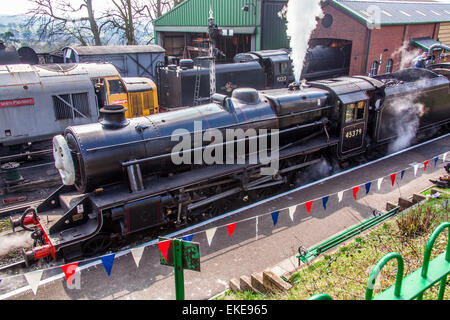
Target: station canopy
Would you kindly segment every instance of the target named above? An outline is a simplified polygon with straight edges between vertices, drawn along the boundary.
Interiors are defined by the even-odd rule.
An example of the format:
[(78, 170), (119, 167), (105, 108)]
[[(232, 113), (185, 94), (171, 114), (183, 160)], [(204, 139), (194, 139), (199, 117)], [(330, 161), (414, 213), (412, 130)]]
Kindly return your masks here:
[[(429, 51), (429, 48), (434, 45), (438, 44), (442, 45), (443, 44), (439, 41), (435, 40), (431, 38), (417, 38), (411, 40), (411, 44), (417, 47), (426, 51)], [(436, 48), (435, 51), (437, 50), (441, 50), (441, 48)]]

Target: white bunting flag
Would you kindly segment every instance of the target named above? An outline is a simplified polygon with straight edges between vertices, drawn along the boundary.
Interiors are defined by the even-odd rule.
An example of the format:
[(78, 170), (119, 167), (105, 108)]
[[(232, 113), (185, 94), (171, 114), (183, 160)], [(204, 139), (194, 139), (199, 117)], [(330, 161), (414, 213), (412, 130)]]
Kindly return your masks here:
[(414, 176), (417, 176), (417, 173), (420, 165), (418, 164), (416, 164), (412, 167), (414, 167)]
[(288, 209), (289, 211), (289, 215), (291, 219), (292, 223), (294, 220), (294, 213), (296, 212), (297, 206), (293, 206)]
[(37, 290), (41, 279), (42, 278), (43, 270), (39, 270), (41, 271), (32, 272), (25, 274), (24, 275), (34, 294), (35, 295), (37, 294)]
[(338, 195), (339, 204), (341, 201), (342, 203), (343, 197), (343, 193), (345, 192), (342, 191), (340, 193), (339, 191), (337, 195)]
[(446, 152), (443, 156), (443, 162), (445, 163), (447, 158), (448, 152)]
[(384, 179), (385, 178), (379, 178), (377, 182), (378, 190), (382, 189), (381, 188), (382, 183)]
[(131, 248), (131, 252), (135, 263), (138, 268), (140, 263), (140, 262), (144, 252), (145, 248), (146, 247), (140, 247), (132, 249)]
[(207, 241), (208, 241), (208, 245), (211, 246), (211, 243), (214, 236), (216, 232), (217, 228), (212, 228), (214, 229), (210, 229), (206, 231)]

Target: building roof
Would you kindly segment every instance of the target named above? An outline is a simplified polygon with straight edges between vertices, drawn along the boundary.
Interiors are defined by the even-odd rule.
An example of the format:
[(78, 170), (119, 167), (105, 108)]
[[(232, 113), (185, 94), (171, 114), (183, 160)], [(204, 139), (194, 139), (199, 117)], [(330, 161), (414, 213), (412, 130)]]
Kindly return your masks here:
[[(411, 39), (411, 44), (415, 45), (415, 46), (427, 51), (429, 50), (431, 46), (435, 45), (439, 45), (442, 44), (442, 43), (438, 41), (431, 38), (414, 38), (416, 39)], [(437, 49), (433, 49), (436, 50), (442, 50), (439, 48)]]
[(161, 46), (157, 45), (130, 45), (128, 46), (81, 46), (69, 47), (63, 48), (63, 52), (66, 48), (70, 48), (74, 50), (80, 55), (102, 55), (132, 53), (164, 53), (165, 51)]
[(436, 2), (389, 1), (376, 1), (348, 0), (330, 0), (329, 4), (337, 8), (341, 9), (350, 14), (357, 19), (365, 23), (370, 23), (374, 21), (374, 18), (379, 17), (379, 21), (375, 21), (382, 25), (413, 24), (439, 23), (444, 22), (450, 22), (450, 3)]
[[(177, 32), (197, 32), (201, 29), (192, 29), (186, 30), (186, 27), (204, 27), (201, 32), (207, 32), (209, 13), (210, 9), (213, 11), (215, 23), (222, 27), (230, 26), (237, 27), (247, 27), (251, 26), (255, 27), (258, 23), (257, 13), (260, 9), (260, 1), (254, 0), (186, 0), (157, 19), (153, 23), (156, 31), (176, 31), (174, 30), (168, 30), (164, 27), (174, 27), (179, 26), (184, 28), (177, 28)], [(242, 10), (245, 3), (249, 6), (248, 13)]]

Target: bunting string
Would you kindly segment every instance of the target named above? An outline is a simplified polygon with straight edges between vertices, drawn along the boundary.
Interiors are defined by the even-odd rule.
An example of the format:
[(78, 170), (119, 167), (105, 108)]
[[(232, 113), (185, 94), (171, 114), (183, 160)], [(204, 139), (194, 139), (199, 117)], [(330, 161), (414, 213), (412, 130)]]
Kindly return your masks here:
[[(230, 238), (234, 235), (237, 224), (243, 223), (248, 221), (255, 220), (255, 225), (256, 239), (258, 239), (259, 227), (260, 218), (271, 215), (272, 221), (275, 228), (278, 223), (280, 213), (284, 212), (288, 213), (292, 223), (294, 220), (294, 216), (300, 206), (305, 205), (308, 215), (310, 215), (315, 202), (322, 201), (323, 211), (327, 211), (327, 207), (332, 196), (337, 196), (338, 203), (342, 203), (345, 192), (352, 191), (354, 200), (357, 200), (361, 185), (365, 187), (365, 194), (367, 195), (371, 192), (371, 188), (374, 181), (370, 181), (360, 185), (302, 203), (257, 216), (249, 218), (225, 225), (190, 234), (182, 237), (182, 240), (191, 242), (197, 234), (205, 233), (208, 246), (211, 246), (213, 240), (217, 230), (226, 227)], [(79, 264), (83, 262), (93, 262), (97, 260), (101, 261), (104, 267), (108, 277), (110, 278), (116, 254), (108, 254), (96, 258), (92, 258), (82, 261), (53, 267), (43, 270), (34, 271), (27, 273), (0, 278), (0, 286), (8, 279), (19, 277), (24, 277), (35, 295), (37, 294), (38, 289), (44, 271), (52, 270), (59, 268), (62, 270), (69, 286), (71, 285)], [(449, 151), (438, 156), (420, 163), (415, 163), (404, 169), (393, 173), (387, 176), (376, 179), (377, 183), (378, 191), (380, 191), (385, 178), (389, 176), (393, 187), (399, 175), (402, 181), (406, 172), (412, 169), (415, 178), (417, 176), (418, 170), (423, 164), (424, 172), (428, 170), (431, 160), (435, 168), (442, 157), (442, 163), (446, 163)], [(138, 269), (146, 247), (157, 245), (162, 256), (167, 262), (168, 251), (172, 240), (169, 240), (130, 249), (120, 253), (131, 253)]]

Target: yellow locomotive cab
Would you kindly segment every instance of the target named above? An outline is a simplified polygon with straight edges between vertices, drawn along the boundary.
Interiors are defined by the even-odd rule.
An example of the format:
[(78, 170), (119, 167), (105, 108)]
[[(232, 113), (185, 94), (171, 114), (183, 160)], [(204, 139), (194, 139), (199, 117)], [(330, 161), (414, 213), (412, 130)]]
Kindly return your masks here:
[(127, 106), (128, 110), (126, 114), (126, 118), (132, 118), (142, 116), (147, 116), (152, 114), (159, 113), (159, 109), (157, 93), (157, 89), (155, 83), (151, 79), (145, 78), (123, 78), (124, 83), (127, 91), (128, 102)]

